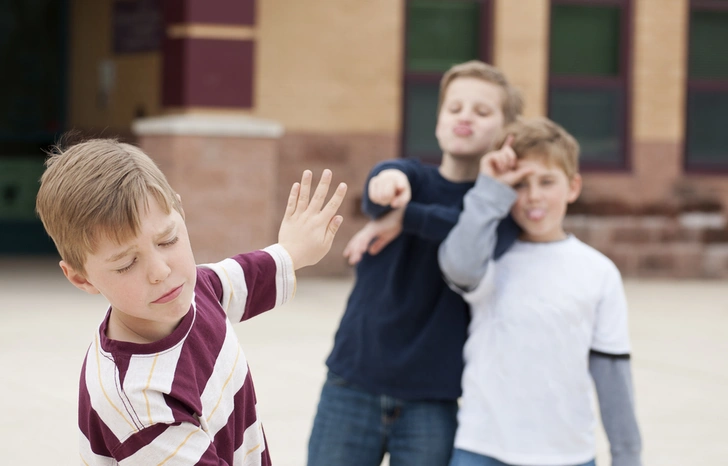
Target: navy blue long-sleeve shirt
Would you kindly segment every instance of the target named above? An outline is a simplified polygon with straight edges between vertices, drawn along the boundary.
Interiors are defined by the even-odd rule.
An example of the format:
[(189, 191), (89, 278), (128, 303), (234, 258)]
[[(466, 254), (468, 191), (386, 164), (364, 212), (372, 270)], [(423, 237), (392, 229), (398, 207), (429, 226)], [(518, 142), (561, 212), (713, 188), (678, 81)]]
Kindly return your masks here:
[[(466, 339), (469, 314), (467, 305), (444, 281), (437, 262), (438, 247), (455, 224), (462, 209), (464, 195), (473, 186), (474, 182), (454, 183), (442, 177), (437, 168), (408, 158), (379, 163), (369, 175), (369, 179), (383, 170), (394, 168), (406, 173), (412, 189), (412, 198), (405, 211), (402, 233), (376, 256), (365, 254), (356, 269), (356, 280), (335, 338), (334, 347), (327, 361), (328, 369), (347, 380), (373, 393), (387, 395), (407, 400), (456, 400), (461, 394), (460, 382), (463, 366), (462, 350)], [(498, 226), (498, 241), (495, 254), (499, 256), (513, 243), (520, 231), (509, 216)], [(389, 212), (389, 207), (373, 204), (364, 189), (363, 211), (373, 219)]]

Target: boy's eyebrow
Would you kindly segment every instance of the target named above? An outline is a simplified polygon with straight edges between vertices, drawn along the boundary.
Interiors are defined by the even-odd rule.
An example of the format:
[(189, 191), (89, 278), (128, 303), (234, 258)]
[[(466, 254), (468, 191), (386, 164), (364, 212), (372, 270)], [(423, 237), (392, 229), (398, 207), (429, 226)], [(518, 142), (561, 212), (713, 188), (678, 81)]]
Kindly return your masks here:
[(118, 253), (113, 255), (106, 259), (107, 262), (115, 262), (119, 260), (129, 254), (133, 249), (133, 247), (130, 247)]
[(160, 240), (163, 239), (168, 236), (175, 230), (176, 224), (173, 220), (164, 230), (155, 237), (156, 240)]
[[(129, 254), (135, 247), (131, 246), (130, 247), (113, 255), (106, 259), (107, 262), (114, 262), (119, 260)], [(166, 227), (160, 234), (156, 235), (155, 239), (160, 240), (164, 238), (173, 232), (176, 226), (177, 225), (173, 222)]]

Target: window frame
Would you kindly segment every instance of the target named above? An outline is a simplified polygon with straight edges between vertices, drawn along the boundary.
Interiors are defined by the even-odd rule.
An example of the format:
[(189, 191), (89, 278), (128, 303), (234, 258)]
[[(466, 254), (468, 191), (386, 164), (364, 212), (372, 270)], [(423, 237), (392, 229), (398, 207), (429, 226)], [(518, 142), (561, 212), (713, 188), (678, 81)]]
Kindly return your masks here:
[[(551, 115), (552, 106), (551, 95), (553, 90), (622, 90), (621, 100), (622, 116), (621, 121), (618, 125), (620, 133), (620, 150), (619, 157), (613, 162), (590, 161), (582, 159), (580, 163), (580, 171), (595, 172), (628, 172), (632, 170), (632, 121), (633, 117), (632, 100), (633, 49), (634, 21), (634, 0), (551, 0), (549, 14), (548, 74), (547, 95), (547, 115)], [(605, 6), (618, 7), (620, 20), (619, 45), (618, 75), (614, 77), (596, 76), (555, 76), (552, 67), (550, 43), (554, 26), (553, 7), (562, 5), (579, 6)]]
[[(408, 114), (407, 88), (409, 84), (431, 84), (439, 87), (444, 71), (430, 72), (407, 71), (407, 55), (409, 48), (408, 40), (409, 22), (408, 11), (409, 5), (418, 0), (405, 0), (403, 4), (404, 16), (403, 40), (401, 96), (401, 124), (399, 146), (399, 158), (414, 158), (426, 163), (439, 164), (442, 156), (442, 152), (430, 153), (407, 153), (406, 134), (406, 125)], [(486, 63), (492, 63), (494, 30), (494, 0), (457, 0), (477, 3), (481, 3), (479, 23), (480, 31), (478, 42), (479, 56), (476, 58)], [(436, 129), (432, 127), (433, 134)]]
[(716, 11), (728, 13), (728, 1), (722, 0), (688, 0), (687, 31), (686, 37), (687, 47), (685, 58), (686, 88), (684, 103), (684, 121), (683, 168), (686, 172), (694, 174), (728, 174), (728, 147), (726, 151), (726, 161), (722, 164), (713, 164), (702, 162), (690, 162), (690, 135), (688, 121), (690, 117), (689, 112), (692, 92), (711, 91), (724, 92), (728, 95), (728, 76), (722, 79), (707, 78), (692, 78), (690, 74), (691, 30), (692, 24), (691, 20), (693, 11)]

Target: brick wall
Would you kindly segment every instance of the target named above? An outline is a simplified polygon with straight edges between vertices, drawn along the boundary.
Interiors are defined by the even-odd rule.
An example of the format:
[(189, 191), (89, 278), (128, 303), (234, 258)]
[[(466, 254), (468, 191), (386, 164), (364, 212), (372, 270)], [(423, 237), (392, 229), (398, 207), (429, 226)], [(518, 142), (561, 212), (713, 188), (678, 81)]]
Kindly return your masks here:
[(613, 260), (624, 276), (643, 277), (708, 278), (728, 278), (728, 230), (725, 215), (721, 212), (682, 212), (670, 215), (568, 215), (565, 222), (565, 229), (602, 252)]

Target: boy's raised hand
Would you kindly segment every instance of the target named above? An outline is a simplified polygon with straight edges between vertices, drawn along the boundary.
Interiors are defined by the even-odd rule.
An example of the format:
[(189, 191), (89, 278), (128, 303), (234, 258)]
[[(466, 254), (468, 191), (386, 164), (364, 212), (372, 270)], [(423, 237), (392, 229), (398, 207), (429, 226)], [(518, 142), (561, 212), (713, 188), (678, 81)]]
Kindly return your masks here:
[(411, 187), (407, 176), (401, 171), (397, 169), (385, 169), (370, 179), (368, 186), (368, 196), (373, 203), (385, 206), (390, 206), (394, 209), (403, 207), (407, 205), (411, 198)]
[(342, 216), (336, 214), (344, 198), (347, 188), (346, 183), (340, 183), (328, 203), (324, 204), (332, 178), (332, 171), (325, 169), (313, 195), (309, 200), (312, 180), (312, 172), (308, 170), (304, 171), (300, 184), (296, 183), (292, 186), (283, 220), (279, 232), (278, 241), (289, 253), (296, 269), (315, 264), (321, 260), (330, 249), (335, 235), (343, 220)]
[(514, 186), (533, 170), (529, 168), (519, 167), (518, 160), (515, 152), (511, 146), (513, 139), (513, 135), (508, 135), (501, 148), (490, 152), (483, 156), (480, 162), (480, 173), (487, 175), (509, 186)]
[(349, 265), (356, 265), (361, 259), (366, 251), (371, 255), (376, 255), (390, 243), (399, 236), (402, 231), (403, 227), (402, 223), (404, 214), (404, 209), (395, 209), (374, 220), (370, 220), (360, 231), (356, 233), (348, 243), (343, 252), (343, 256), (348, 259)]

